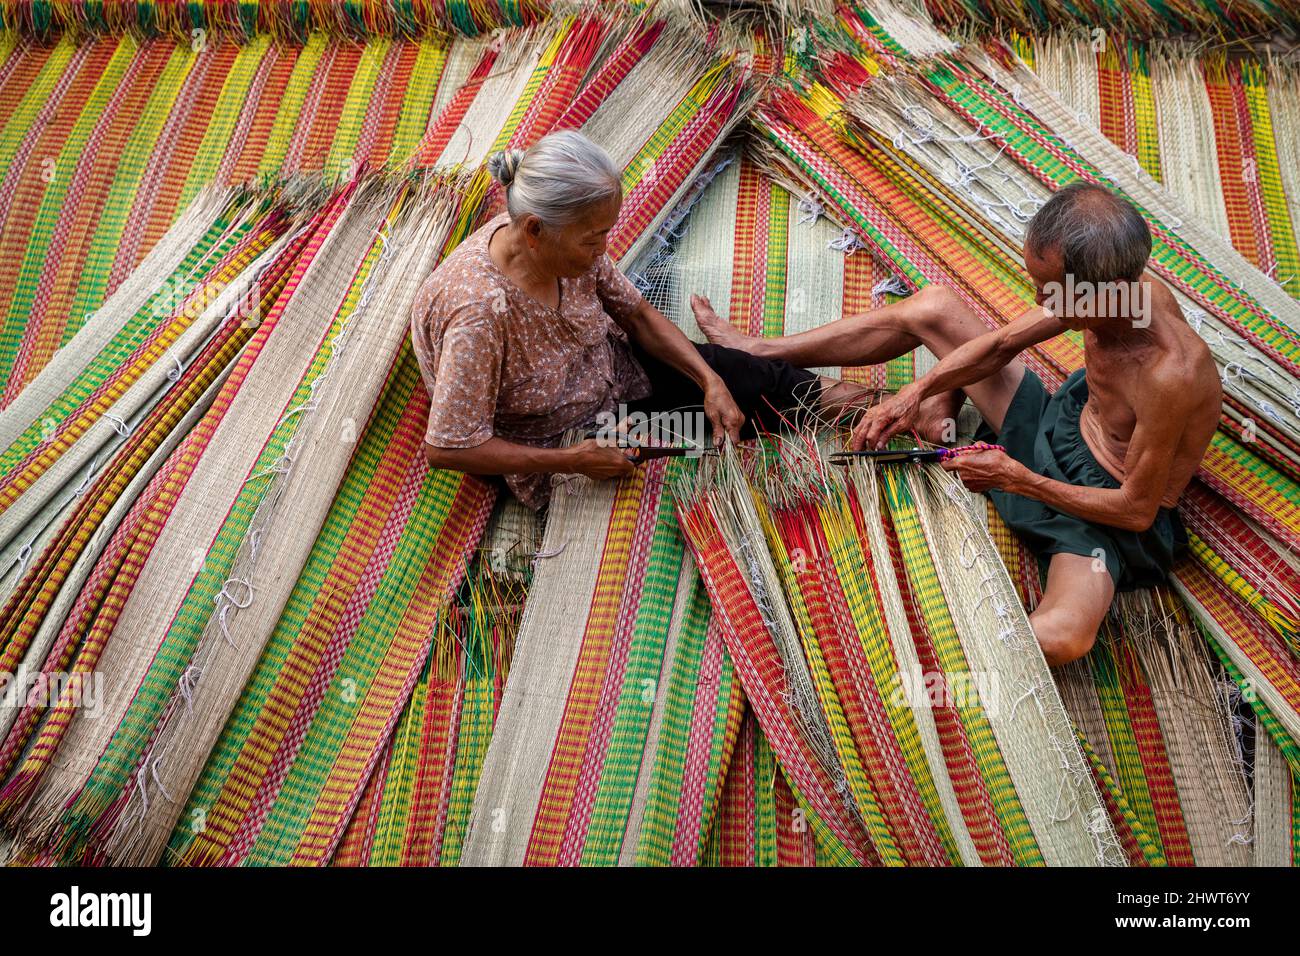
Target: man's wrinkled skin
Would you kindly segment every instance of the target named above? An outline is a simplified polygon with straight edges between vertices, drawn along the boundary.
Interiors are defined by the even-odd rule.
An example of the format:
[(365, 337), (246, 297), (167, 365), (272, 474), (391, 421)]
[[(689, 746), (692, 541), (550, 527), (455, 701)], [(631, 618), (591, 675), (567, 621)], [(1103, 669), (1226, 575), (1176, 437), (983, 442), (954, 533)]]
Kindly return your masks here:
[[(1100, 462), (1110, 457), (1124, 464), (1117, 489), (1075, 486), (1043, 477), (1000, 451), (971, 452), (943, 463), (974, 491), (997, 489), (1031, 498), (1095, 524), (1141, 532), (1151, 527), (1163, 502), (1176, 500), (1197, 470), (1219, 420), (1222, 395), (1218, 371), (1207, 346), (1188, 325), (1167, 285), (1147, 271), (1142, 274), (1145, 314), (1097, 314), (1091, 317), (1059, 318), (1042, 306), (1050, 291), (1066, 284), (1062, 256), (1052, 249), (1041, 255), (1025, 250), (1025, 266), (1036, 287), (1038, 306), (991, 332), (953, 289), (931, 285), (905, 300), (795, 335), (767, 340), (743, 336), (709, 310), (696, 316), (709, 340), (807, 367), (831, 365), (856, 366), (881, 363), (924, 345), (941, 360), (930, 372), (865, 413), (853, 431), (852, 448), (882, 448), (894, 436), (910, 432), (937, 443), (967, 395), (989, 425), (997, 432), (1026, 370), (1017, 356), (1026, 349), (1072, 329), (1083, 333), (1089, 399), (1084, 412), (1105, 448), (1093, 450)], [(1060, 665), (1089, 652), (1114, 594), (1114, 580), (1090, 557), (1060, 552), (1051, 556), (1044, 598), (1030, 619), (1049, 664)]]

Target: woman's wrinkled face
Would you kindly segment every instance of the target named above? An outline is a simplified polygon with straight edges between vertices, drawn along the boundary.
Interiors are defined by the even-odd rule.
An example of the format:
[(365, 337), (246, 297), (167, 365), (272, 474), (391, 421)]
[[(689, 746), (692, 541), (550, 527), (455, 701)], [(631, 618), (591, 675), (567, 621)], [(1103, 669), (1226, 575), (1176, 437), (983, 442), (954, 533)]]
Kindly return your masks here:
[(589, 271), (606, 251), (609, 234), (617, 220), (621, 206), (621, 198), (615, 197), (608, 201), (592, 205), (580, 219), (568, 225), (557, 228), (540, 227), (535, 235), (530, 235), (530, 242), (542, 265), (550, 272), (559, 277), (577, 277)]

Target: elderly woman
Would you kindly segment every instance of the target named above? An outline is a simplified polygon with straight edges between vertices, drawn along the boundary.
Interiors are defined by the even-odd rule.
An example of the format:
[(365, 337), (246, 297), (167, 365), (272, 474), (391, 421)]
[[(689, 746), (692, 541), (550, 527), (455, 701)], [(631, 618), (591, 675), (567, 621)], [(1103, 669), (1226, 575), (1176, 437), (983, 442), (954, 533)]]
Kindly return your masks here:
[(618, 478), (634, 471), (626, 450), (589, 440), (559, 448), (565, 432), (625, 411), (652, 412), (687, 407), (702, 408), (717, 441), (753, 433), (752, 420), (773, 431), (787, 418), (798, 421), (823, 397), (831, 382), (789, 364), (716, 345), (694, 345), (664, 315), (648, 303), (605, 253), (607, 238), (619, 215), (622, 199), (620, 173), (603, 150), (574, 130), (545, 136), (526, 152), (512, 151), (491, 156), (488, 170), (505, 186), (507, 208), (466, 239), (424, 282), (412, 310), (414, 350), (432, 400), (425, 443), (430, 465), (480, 475), (501, 475), (523, 503), (537, 509), (549, 499), (549, 473), (580, 473), (596, 479)]

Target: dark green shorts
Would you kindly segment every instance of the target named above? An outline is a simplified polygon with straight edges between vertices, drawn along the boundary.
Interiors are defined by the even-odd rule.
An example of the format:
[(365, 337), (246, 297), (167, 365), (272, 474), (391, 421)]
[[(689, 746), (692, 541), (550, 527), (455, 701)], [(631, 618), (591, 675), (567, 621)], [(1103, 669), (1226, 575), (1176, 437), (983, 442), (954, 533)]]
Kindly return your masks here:
[[(1091, 523), (1020, 495), (994, 491), (988, 493), (1001, 517), (1017, 532), (1044, 563), (1051, 554), (1066, 553), (1101, 558), (1120, 591), (1149, 587), (1164, 581), (1178, 551), (1186, 545), (1187, 536), (1175, 509), (1161, 508), (1150, 530), (1139, 533)], [(1089, 394), (1084, 369), (1073, 373), (1054, 394), (1049, 394), (1036, 374), (1028, 369), (1007, 410), (1001, 431), (997, 433), (982, 423), (975, 437), (1005, 446), (1009, 455), (1039, 474), (1072, 485), (1116, 489), (1120, 484), (1095, 458), (1080, 434), (1078, 419)]]

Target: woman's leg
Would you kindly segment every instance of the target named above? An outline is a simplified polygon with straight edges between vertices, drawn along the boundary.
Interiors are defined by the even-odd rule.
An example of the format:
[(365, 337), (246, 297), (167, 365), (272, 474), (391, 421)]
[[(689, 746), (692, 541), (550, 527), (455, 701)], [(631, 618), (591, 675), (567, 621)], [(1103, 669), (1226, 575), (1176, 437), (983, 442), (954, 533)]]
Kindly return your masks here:
[[(762, 358), (742, 351), (711, 344), (695, 345), (700, 354), (727, 385), (746, 420), (745, 437), (752, 437), (758, 430), (777, 431), (790, 424), (801, 426), (818, 422), (830, 424), (847, 411), (868, 403), (876, 396), (877, 390), (819, 375), (780, 360)], [(703, 393), (693, 380), (634, 346), (633, 354), (646, 371), (653, 389), (650, 398), (633, 404), (630, 410), (650, 415), (690, 409), (702, 416)]]

